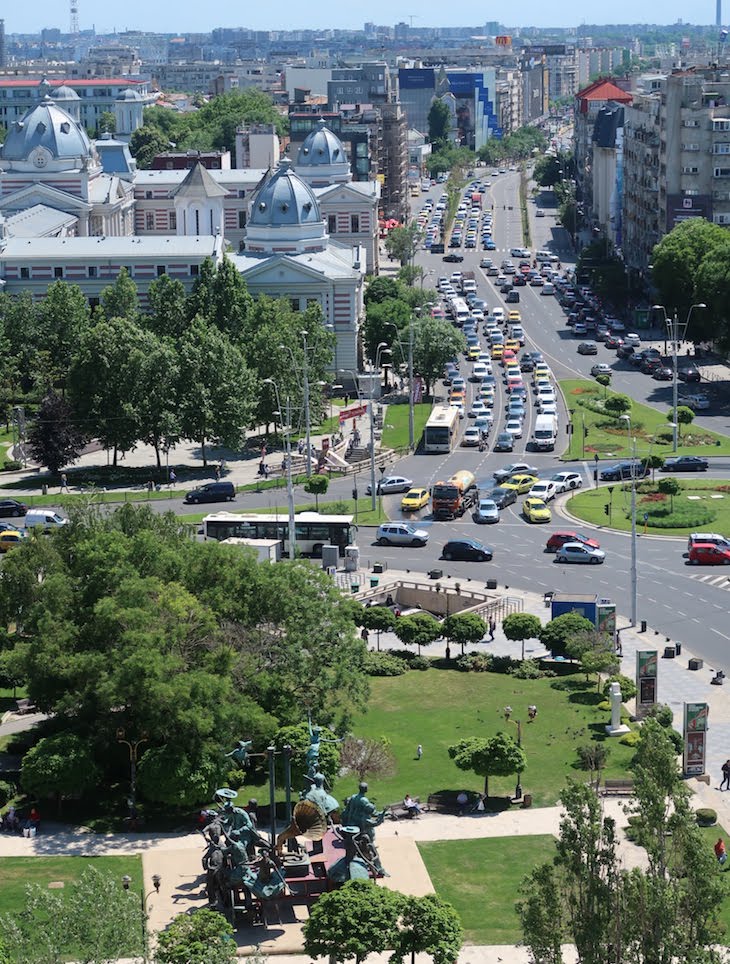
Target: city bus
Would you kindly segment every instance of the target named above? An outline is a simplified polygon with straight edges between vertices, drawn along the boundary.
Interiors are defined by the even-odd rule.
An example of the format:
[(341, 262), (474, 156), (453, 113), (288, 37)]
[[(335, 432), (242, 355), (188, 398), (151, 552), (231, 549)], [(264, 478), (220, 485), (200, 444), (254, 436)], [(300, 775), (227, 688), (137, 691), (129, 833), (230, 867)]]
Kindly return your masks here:
[(459, 410), (455, 407), (440, 405), (433, 408), (424, 430), (424, 452), (429, 453), (447, 453), (451, 451), (456, 443), (459, 431)]
[[(203, 532), (205, 540), (212, 539), (220, 541), (230, 538), (263, 539), (279, 539), (283, 544), (283, 556), (289, 552), (289, 525), (287, 516), (279, 514), (244, 514), (222, 512), (207, 515), (203, 521)], [(344, 556), (345, 547), (356, 542), (357, 527), (353, 525), (353, 516), (321, 515), (316, 512), (305, 512), (295, 515), (296, 545), (298, 553), (320, 558), (324, 544), (338, 546), (339, 555)]]

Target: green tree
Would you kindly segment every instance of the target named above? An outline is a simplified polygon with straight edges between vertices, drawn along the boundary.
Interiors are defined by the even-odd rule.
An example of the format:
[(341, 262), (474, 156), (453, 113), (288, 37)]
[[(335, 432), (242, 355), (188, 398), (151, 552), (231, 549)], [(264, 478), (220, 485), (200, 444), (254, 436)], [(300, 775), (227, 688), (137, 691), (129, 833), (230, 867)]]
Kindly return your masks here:
[(707, 251), (699, 265), (695, 281), (695, 292), (700, 298), (699, 303), (706, 303), (708, 310), (694, 310), (690, 315), (686, 338), (696, 343), (707, 340), (718, 340), (721, 350), (726, 350), (730, 345), (730, 246), (726, 238)]
[(446, 102), (440, 98), (435, 98), (432, 103), (427, 115), (428, 133), (429, 140), (433, 146), (434, 150), (438, 151), (448, 144), (452, 123), (450, 110)]
[(225, 256), (216, 270), (212, 286), (209, 311), (205, 319), (230, 337), (233, 343), (240, 347), (250, 333), (250, 323), (253, 306), (253, 301), (242, 275), (230, 259)]
[(620, 666), (619, 660), (613, 649), (612, 645), (606, 643), (604, 647), (600, 648), (593, 648), (583, 653), (581, 660), (581, 669), (586, 675), (586, 680), (592, 674), (596, 673), (597, 679), (597, 692), (601, 690), (601, 678), (602, 674), (610, 674), (617, 671)]
[(233, 927), (225, 916), (213, 910), (202, 908), (192, 913), (182, 913), (175, 916), (167, 928), (158, 934), (155, 955), (155, 964), (234, 964), (237, 959)]
[(113, 284), (104, 288), (101, 293), (100, 300), (106, 318), (110, 319), (121, 318), (134, 322), (138, 320), (139, 312), (139, 301), (137, 288), (135, 282), (129, 275), (126, 268), (122, 267)]
[(383, 737), (379, 739), (367, 739), (359, 738), (349, 735), (342, 743), (340, 751), (340, 765), (343, 770), (347, 770), (357, 775), (359, 782), (363, 782), (369, 777), (376, 777), (382, 779), (393, 775), (396, 771), (396, 761), (390, 746), (390, 741)]
[(604, 389), (604, 400), (607, 394), (607, 389), (611, 382), (611, 376), (607, 374), (600, 374), (595, 377), (596, 382), (601, 385)]
[(377, 648), (379, 651), (380, 645), (380, 633), (392, 630), (398, 620), (390, 607), (382, 606), (364, 607), (358, 614), (358, 621), (360, 625), (369, 630), (374, 630), (377, 635)]
[(681, 486), (678, 480), (673, 477), (666, 477), (660, 479), (657, 486), (659, 493), (670, 496), (670, 511), (673, 512), (674, 506), (674, 497), (681, 492)]
[(36, 462), (47, 467), (52, 474), (56, 475), (63, 466), (73, 464), (78, 458), (84, 443), (83, 434), (72, 419), (72, 411), (68, 402), (55, 392), (51, 392), (42, 399), (37, 416), (31, 427), (28, 437), (29, 451)]
[(106, 110), (101, 112), (98, 118), (96, 127), (97, 137), (101, 137), (102, 134), (108, 133), (112, 134), (116, 133), (117, 126), (116, 117), (113, 111)]
[(515, 641), (520, 641), (522, 645), (522, 652), (521, 657), (524, 661), (524, 645), (526, 640), (535, 638), (539, 639), (542, 629), (542, 624), (538, 616), (526, 613), (511, 613), (504, 618), (502, 622), (502, 628), (507, 639)]
[(539, 186), (546, 187), (551, 187), (558, 181), (562, 179), (562, 171), (561, 160), (557, 156), (549, 155), (544, 155), (537, 160), (534, 166), (532, 175), (533, 179)]
[(155, 157), (159, 154), (168, 150), (170, 146), (170, 140), (163, 132), (156, 128), (145, 124), (132, 133), (129, 143), (130, 151), (135, 158), (138, 168), (147, 169), (151, 167)]
[[(710, 252), (727, 246), (727, 238), (724, 228), (699, 218), (691, 218), (679, 224), (663, 237), (652, 253), (652, 279), (659, 295), (658, 301), (667, 307), (668, 314), (675, 308), (683, 319), (692, 304), (705, 301), (697, 284), (701, 265)], [(693, 324), (702, 325), (704, 312), (692, 312)], [(695, 339), (699, 330), (694, 328), (689, 337)]]
[(364, 297), (365, 305), (368, 306), (373, 303), (379, 303), (389, 299), (396, 299), (400, 297), (401, 287), (397, 281), (391, 277), (381, 275), (372, 279), (367, 286)]
[(373, 302), (368, 305), (362, 334), (364, 347), (368, 357), (371, 361), (375, 362), (379, 345), (384, 342), (395, 352), (394, 346), (400, 333), (407, 342), (407, 329), (412, 316), (412, 308), (405, 300), (388, 298), (380, 302)]
[(411, 225), (392, 228), (388, 233), (385, 242), (387, 253), (391, 259), (400, 261), (401, 265), (404, 266), (413, 260), (422, 236), (418, 226), (414, 221)]
[(613, 394), (604, 400), (604, 408), (608, 414), (617, 419), (623, 414), (630, 412), (631, 408), (631, 401), (627, 396), (620, 394)]
[(419, 653), (422, 646), (428, 646), (441, 636), (442, 630), (441, 624), (427, 612), (419, 612), (412, 615), (403, 616), (395, 620), (394, 631), (399, 640), (407, 646), (417, 645)]
[(610, 753), (610, 749), (605, 742), (590, 742), (592, 743), (576, 747), (579, 762), (582, 769), (590, 772), (592, 781), (595, 773), (595, 786), (597, 790), (600, 783), (600, 771), (606, 767), (608, 757)]
[(42, 738), (24, 755), (21, 771), (21, 784), (26, 793), (38, 798), (52, 796), (56, 798), (59, 810), (64, 797), (83, 792), (94, 785), (98, 779), (99, 772), (88, 746), (76, 736), (66, 733), (60, 733), (56, 735)]
[(319, 511), (319, 506), (318, 501), (319, 495), (325, 495), (329, 486), (329, 479), (326, 475), (314, 474), (304, 483), (304, 491), (315, 496), (315, 511)]
[(186, 294), (184, 285), (178, 279), (174, 279), (166, 273), (151, 281), (148, 292), (149, 311), (144, 315), (142, 322), (146, 328), (151, 329), (158, 337), (181, 338), (187, 326), (188, 320), (186, 316)]
[(543, 644), (554, 656), (565, 655), (568, 642), (574, 637), (586, 632), (592, 632), (594, 628), (593, 623), (578, 613), (573, 612), (563, 614), (550, 621), (542, 627), (539, 638)]
[(356, 964), (361, 964), (370, 954), (382, 952), (393, 947), (397, 938), (398, 921), (403, 905), (402, 895), (378, 886), (369, 881), (349, 881), (340, 889), (323, 894), (313, 906), (303, 929), (305, 953), (313, 958), (327, 956), (332, 964), (355, 957)]
[(224, 445), (235, 449), (240, 445), (244, 430), (250, 425), (255, 402), (256, 382), (254, 374), (246, 367), (242, 354), (224, 333), (201, 319), (196, 319), (181, 338), (179, 351), (180, 383), (178, 390), (181, 435), (200, 443), (203, 464), (207, 465), (206, 441), (213, 435)]
[(527, 765), (527, 759), (523, 749), (509, 735), (500, 732), (489, 738), (475, 737), (464, 739), (448, 748), (449, 755), (459, 769), (472, 772), (484, 778), (484, 796), (489, 797), (488, 781), (490, 776), (505, 776), (524, 771)]
[(482, 617), (475, 613), (458, 613), (447, 616), (441, 625), (440, 635), (444, 636), (452, 642), (461, 646), (462, 656), (466, 645), (472, 645), (482, 641), (487, 633), (487, 625)]
[(460, 918), (453, 906), (436, 894), (428, 894), (421, 897), (404, 897), (395, 945), (390, 960), (391, 964), (395, 964), (410, 955), (411, 964), (415, 964), (416, 954), (422, 953), (429, 954), (435, 964), (455, 964), (463, 943), (464, 935)]
[(443, 373), (445, 364), (448, 360), (462, 354), (466, 349), (466, 342), (463, 334), (450, 323), (442, 319), (423, 317), (415, 324), (413, 352), (414, 370), (426, 381), (426, 393), (430, 395), (433, 384)]
[(657, 455), (650, 455), (647, 459), (647, 464), (652, 473), (652, 483), (655, 479), (655, 471), (662, 468), (664, 465), (664, 457)]
[(89, 329), (90, 315), (88, 300), (79, 287), (62, 281), (56, 281), (49, 286), (44, 297), (36, 306), (33, 336), (36, 347), (36, 358), (34, 366), (34, 373), (37, 384), (47, 389), (56, 384), (64, 388), (73, 357), (80, 340)]
[(562, 901), (557, 879), (559, 871), (550, 864), (545, 863), (533, 868), (520, 884), (520, 898), (515, 907), (520, 918), (523, 934), (523, 942), (529, 949), (535, 961), (541, 964), (563, 964), (564, 959), (562, 949), (565, 933), (565, 924)]
[[(678, 427), (678, 432), (681, 438), (682, 426), (691, 425), (694, 419), (695, 415), (694, 411), (688, 406), (679, 405), (676, 410), (676, 420)], [(675, 421), (674, 409), (670, 409), (667, 415), (668, 421), (673, 422)]]
[(137, 418), (140, 441), (153, 446), (156, 454), (157, 467), (161, 467), (161, 452), (168, 449), (178, 441), (180, 434), (180, 423), (178, 414), (180, 381), (180, 370), (177, 351), (171, 339), (156, 337), (153, 332), (144, 331), (143, 357), (138, 372)]

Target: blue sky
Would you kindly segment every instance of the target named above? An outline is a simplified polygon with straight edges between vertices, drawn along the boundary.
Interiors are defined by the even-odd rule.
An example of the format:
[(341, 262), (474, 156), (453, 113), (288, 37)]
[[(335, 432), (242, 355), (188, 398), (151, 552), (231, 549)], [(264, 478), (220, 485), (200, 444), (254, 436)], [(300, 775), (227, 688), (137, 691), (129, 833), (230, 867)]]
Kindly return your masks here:
[[(478, 24), (491, 20), (502, 20), (506, 12), (504, 4), (471, 2), (460, 3), (456, 8), (435, 0), (394, 4), (388, 0), (368, 0), (363, 4), (350, 4), (337, 0), (310, 0), (305, 4), (285, 0), (277, 5), (240, 3), (233, 0), (220, 0), (209, 8), (204, 4), (164, 0), (151, 4), (146, 0), (127, 0), (119, 5), (96, 0), (79, 0), (79, 19), (82, 30), (94, 25), (99, 32), (128, 29), (207, 31), (216, 26), (244, 26), (256, 29), (319, 28), (323, 27), (360, 28), (365, 20), (381, 24), (393, 24), (413, 17), (413, 25)], [(524, 0), (508, 9), (513, 26), (569, 26), (584, 22), (605, 21), (608, 12), (613, 23), (655, 22), (658, 15), (663, 23), (674, 23), (680, 16), (698, 23), (714, 23), (715, 3), (709, 0), (696, 4), (669, 0), (657, 8), (656, 3), (617, 0), (608, 7), (568, 0), (552, 4), (539, 0)], [(3, 5), (7, 32), (33, 32), (44, 26), (68, 28), (68, 0), (37, 0), (24, 9)], [(730, 0), (725, 0), (725, 16), (730, 18)]]

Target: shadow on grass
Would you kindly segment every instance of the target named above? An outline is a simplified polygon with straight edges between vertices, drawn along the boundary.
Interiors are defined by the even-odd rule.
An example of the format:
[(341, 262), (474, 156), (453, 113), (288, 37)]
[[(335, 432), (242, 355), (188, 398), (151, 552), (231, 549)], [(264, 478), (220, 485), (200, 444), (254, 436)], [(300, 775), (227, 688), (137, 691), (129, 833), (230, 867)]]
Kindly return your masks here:
[(568, 697), (568, 702), (588, 706), (596, 706), (606, 699), (601, 693), (596, 692), (594, 683), (588, 685), (592, 687), (589, 691), (573, 691)]
[(572, 677), (566, 677), (568, 678), (556, 679), (550, 683), (550, 687), (555, 690), (566, 692), (571, 692), (584, 691), (590, 688), (594, 685), (591, 681), (586, 682), (584, 679), (579, 679)]

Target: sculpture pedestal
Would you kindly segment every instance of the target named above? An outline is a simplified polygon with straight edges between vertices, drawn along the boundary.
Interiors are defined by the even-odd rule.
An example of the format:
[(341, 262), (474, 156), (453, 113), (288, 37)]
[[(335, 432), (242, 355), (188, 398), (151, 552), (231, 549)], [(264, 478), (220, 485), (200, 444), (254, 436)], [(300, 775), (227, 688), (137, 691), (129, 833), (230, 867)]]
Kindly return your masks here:
[(614, 727), (614, 726), (608, 723), (605, 727), (606, 732), (609, 737), (618, 737), (627, 733), (630, 732), (630, 727), (626, 725), (620, 724)]

